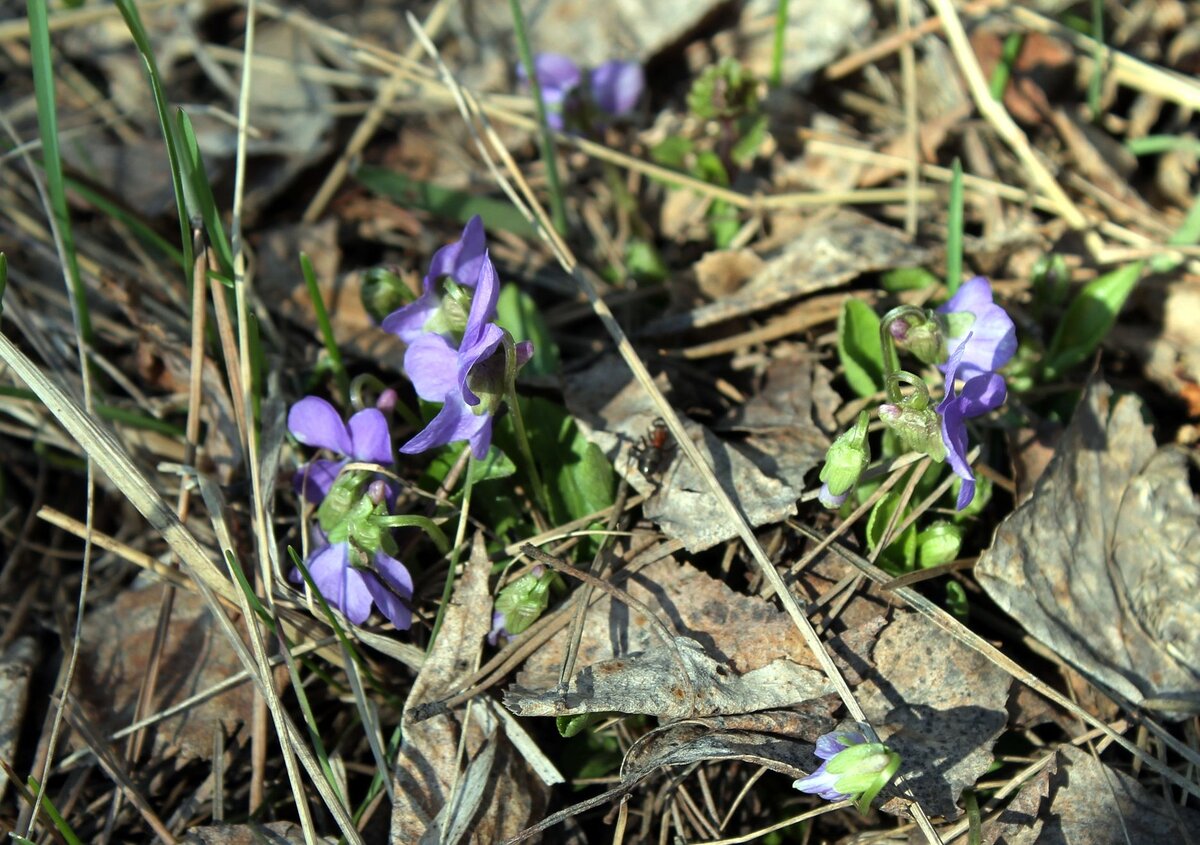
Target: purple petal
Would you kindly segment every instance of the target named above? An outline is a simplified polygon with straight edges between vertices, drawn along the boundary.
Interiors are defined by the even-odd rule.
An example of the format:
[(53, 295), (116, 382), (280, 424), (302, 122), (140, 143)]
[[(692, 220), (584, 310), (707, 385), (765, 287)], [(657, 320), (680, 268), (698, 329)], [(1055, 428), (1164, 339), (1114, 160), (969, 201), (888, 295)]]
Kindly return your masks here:
[(382, 412), (375, 408), (368, 408), (354, 414), (348, 424), (352, 445), (351, 455), (357, 460), (389, 465), (393, 462), (391, 440), (387, 419)]
[(428, 426), (402, 446), (399, 451), (406, 454), (416, 454), (448, 443), (466, 440), (470, 442), (477, 458), (485, 458), (491, 437), (492, 416), (488, 414), (475, 414), (455, 390), (445, 396), (445, 404)]
[(481, 218), (476, 214), (467, 223), (460, 239), (439, 249), (431, 260), (429, 272), (425, 278), (426, 289), (433, 289), (434, 282), (445, 276), (451, 277), (456, 283), (471, 288), (476, 287), (484, 265), (488, 263), (486, 248), (486, 236)]
[[(544, 93), (548, 91), (557, 91), (564, 92), (576, 86), (581, 82), (582, 74), (580, 67), (567, 56), (553, 53), (541, 53), (534, 60), (534, 69), (538, 82)], [(518, 74), (522, 81), (527, 81), (523, 64), (518, 64)]]
[(797, 790), (816, 795), (828, 801), (836, 801), (848, 799), (850, 796), (840, 792), (834, 787), (838, 777), (826, 771), (826, 764), (822, 763), (820, 767), (807, 777), (794, 781), (793, 786)]
[[(827, 483), (823, 483), (818, 494), (818, 498), (820, 502), (824, 507), (832, 509), (840, 508), (849, 496), (850, 490), (840, 495), (832, 494)], [(821, 741), (819, 738), (818, 743), (818, 749)], [(820, 756), (819, 750), (817, 755)]]
[(532, 341), (522, 341), (515, 344), (515, 351), (517, 367), (519, 369), (525, 365), (532, 357), (534, 352), (534, 346)]
[(504, 331), (494, 323), (487, 323), (468, 346), (466, 338), (457, 355), (457, 388), (467, 403), (471, 405), (478, 405), (481, 400), (468, 386), (468, 377), (472, 369), (478, 364), (495, 354), (503, 341)]
[(595, 68), (591, 75), (591, 90), (593, 98), (598, 107), (607, 113), (616, 117), (624, 116), (634, 110), (644, 89), (644, 74), (640, 63), (615, 60), (611, 60)]
[(495, 314), (499, 288), (498, 278), (494, 266), (485, 253), (478, 277), (478, 283), (475, 288), (461, 346), (468, 347), (476, 345), (492, 324)]
[(458, 390), (458, 368), (459, 354), (443, 336), (434, 334), (425, 334), (413, 341), (406, 350), (404, 361), (405, 370), (420, 397), (431, 402), (443, 401), (447, 393)]
[(382, 614), (399, 630), (406, 630), (412, 625), (412, 612), (406, 601), (411, 600), (413, 593), (413, 583), (409, 573), (402, 563), (380, 551), (375, 554), (374, 562), (376, 569), (375, 573), (364, 572), (364, 583)]
[(389, 314), (381, 323), (382, 329), (397, 336), (406, 343), (411, 343), (422, 334), (425, 325), (440, 306), (439, 298), (432, 288), (428, 277), (426, 277), (425, 290), (416, 300)]
[(833, 732), (822, 735), (816, 740), (815, 752), (816, 756), (821, 759), (826, 761), (847, 748), (847, 744), (842, 741), (842, 735), (837, 732)]
[(940, 313), (967, 312), (976, 313), (993, 304), (994, 300), (990, 284), (984, 276), (976, 276), (961, 285), (953, 297), (936, 310)]
[(307, 396), (295, 403), (288, 412), (288, 428), (299, 442), (307, 446), (328, 449), (338, 454), (347, 455), (351, 454), (351, 437), (338, 411), (326, 400), (313, 396)]
[(319, 592), (331, 606), (337, 608), (355, 625), (360, 625), (368, 618), (371, 608), (371, 596), (367, 589), (360, 571), (348, 564), (348, 546), (344, 541), (320, 549), (310, 557), (308, 565), (313, 581)]
[(349, 461), (345, 460), (336, 461), (321, 459), (316, 459), (300, 466), (293, 478), (294, 490), (307, 501), (313, 504), (320, 504), (328, 493), (342, 467)]
[(492, 626), (486, 638), (488, 644), (494, 647), (498, 646), (501, 636), (506, 640), (512, 636), (505, 627), (506, 621), (505, 614), (494, 610), (492, 620)]
[(969, 418), (975, 417), (999, 407), (1006, 399), (1006, 387), (1004, 377), (994, 372), (976, 376), (966, 381), (958, 400), (964, 417)]

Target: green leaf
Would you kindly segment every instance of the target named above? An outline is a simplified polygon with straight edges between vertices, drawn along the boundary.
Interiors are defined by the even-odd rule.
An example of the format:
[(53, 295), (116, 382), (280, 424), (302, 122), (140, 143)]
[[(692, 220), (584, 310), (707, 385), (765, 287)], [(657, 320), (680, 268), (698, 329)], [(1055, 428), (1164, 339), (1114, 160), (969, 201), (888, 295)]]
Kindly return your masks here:
[(859, 300), (849, 297), (845, 301), (838, 320), (837, 331), (838, 353), (849, 385), (860, 396), (870, 396), (883, 390), (883, 359), (880, 341), (880, 320), (874, 310)]
[(881, 287), (892, 294), (911, 290), (920, 290), (935, 284), (939, 281), (937, 276), (922, 267), (904, 267), (886, 271), (881, 278)]
[(603, 714), (589, 713), (578, 714), (556, 717), (556, 726), (562, 738), (572, 738), (601, 720)]
[[(894, 536), (879, 558), (883, 569), (895, 572), (904, 572), (912, 570), (916, 562), (918, 533), (915, 524), (910, 525), (899, 535)], [(881, 497), (872, 509), (867, 523), (866, 536), (868, 547), (872, 552), (878, 547), (888, 526), (901, 503), (900, 493), (890, 492)], [(908, 508), (896, 515), (894, 528), (906, 518)]]
[(502, 287), (497, 303), (497, 323), (512, 334), (515, 341), (532, 341), (534, 349), (533, 356), (522, 371), (533, 375), (550, 375), (558, 372), (560, 363), (558, 349), (540, 312), (532, 298), (512, 282)]
[(963, 621), (966, 621), (969, 615), (969, 608), (968, 601), (963, 585), (956, 581), (948, 581), (945, 588), (946, 594), (946, 603), (948, 611)]
[[(506, 454), (493, 444), (483, 459), (471, 462), (469, 471), (473, 485), (488, 481), (506, 478), (516, 473), (516, 466)], [(427, 478), (432, 482), (431, 487), (435, 487), (441, 483), (459, 459), (463, 447), (463, 443), (453, 443), (438, 450), (426, 470)]]
[(742, 167), (748, 166), (754, 159), (767, 133), (769, 121), (766, 114), (758, 116), (751, 120), (742, 135), (730, 150), (730, 159)]
[(706, 151), (697, 155), (692, 170), (695, 177), (711, 184), (723, 187), (728, 187), (730, 183), (729, 175), (719, 156), (715, 152)]
[(1048, 350), (1045, 367), (1046, 379), (1054, 379), (1071, 367), (1087, 359), (1099, 345), (1114, 324), (1120, 311), (1136, 284), (1143, 268), (1143, 262), (1138, 261), (1124, 266), (1100, 277), (1087, 284), (1072, 301), (1058, 327)]
[(678, 136), (668, 136), (651, 148), (650, 155), (653, 161), (663, 166), (681, 170), (686, 169), (687, 158), (693, 150), (693, 143), (686, 138)]
[(660, 254), (653, 244), (645, 240), (634, 237), (627, 242), (625, 259), (627, 269), (631, 275), (640, 281), (656, 282), (664, 280), (668, 274), (668, 269)]
[(534, 238), (536, 233), (533, 227), (511, 203), (417, 180), (401, 173), (378, 167), (363, 165), (355, 171), (354, 178), (373, 192), (393, 200), (402, 205), (417, 208), (464, 224), (476, 213), (481, 217), (486, 228), (504, 230), (523, 238)]
[(709, 227), (713, 237), (714, 244), (717, 249), (725, 249), (729, 247), (742, 227), (737, 208), (722, 200), (716, 200), (711, 204), (708, 214)]

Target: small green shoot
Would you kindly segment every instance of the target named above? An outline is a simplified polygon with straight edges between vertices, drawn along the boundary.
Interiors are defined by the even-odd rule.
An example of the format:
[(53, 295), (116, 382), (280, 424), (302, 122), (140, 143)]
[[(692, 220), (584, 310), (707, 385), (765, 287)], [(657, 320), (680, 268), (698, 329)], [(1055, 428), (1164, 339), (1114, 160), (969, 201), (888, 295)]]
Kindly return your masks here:
[(880, 319), (874, 310), (860, 300), (848, 296), (838, 317), (837, 331), (838, 353), (849, 385), (859, 396), (866, 397), (877, 393), (883, 389), (883, 356), (879, 340)]
[(350, 380), (334, 335), (332, 326), (312, 264), (306, 253), (300, 253), (301, 267), (322, 339), (339, 392), (344, 404), (349, 403), (350, 397)]

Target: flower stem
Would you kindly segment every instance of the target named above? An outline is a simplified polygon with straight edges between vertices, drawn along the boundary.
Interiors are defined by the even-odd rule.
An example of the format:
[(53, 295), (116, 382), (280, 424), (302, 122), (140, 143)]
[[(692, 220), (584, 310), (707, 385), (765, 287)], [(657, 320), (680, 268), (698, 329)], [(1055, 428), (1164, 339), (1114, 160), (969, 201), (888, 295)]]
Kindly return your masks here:
[(433, 646), (444, 620), (445, 615), (453, 590), (453, 584), (459, 558), (464, 545), (466, 529), (468, 522), (473, 488), (475, 459), (468, 444), (465, 448), (470, 456), (463, 488), (463, 498), (454, 545), (450, 553), (447, 574), (440, 603), (425, 654), (430, 654)]
[(533, 57), (519, 0), (510, 0), (510, 5), (518, 51), (534, 101), (539, 129), (539, 140), (540, 154), (546, 167), (552, 219), (559, 234), (565, 236), (567, 228), (563, 193), (558, 171), (553, 140), (547, 119), (545, 104), (542, 97), (541, 87), (536, 74)]
[(534, 490), (535, 497), (548, 514), (550, 512), (549, 501), (545, 492), (524, 424), (517, 395), (514, 387), (510, 386), (507, 398), (512, 415), (518, 446), (526, 463)]
[(380, 518), (376, 521), (381, 525), (391, 528), (408, 527), (413, 526), (421, 528), (434, 542), (441, 554), (446, 555), (451, 551), (451, 545), (445, 534), (434, 521), (425, 516), (408, 514), (409, 515), (396, 515)]
[(885, 314), (880, 323), (880, 339), (882, 351), (884, 383), (888, 401), (893, 404), (899, 404), (903, 397), (899, 385), (899, 380), (894, 377), (901, 371), (898, 351), (895, 344), (895, 339), (891, 332), (891, 326), (903, 317), (916, 315), (924, 320), (924, 313), (917, 307), (910, 305), (899, 305)]

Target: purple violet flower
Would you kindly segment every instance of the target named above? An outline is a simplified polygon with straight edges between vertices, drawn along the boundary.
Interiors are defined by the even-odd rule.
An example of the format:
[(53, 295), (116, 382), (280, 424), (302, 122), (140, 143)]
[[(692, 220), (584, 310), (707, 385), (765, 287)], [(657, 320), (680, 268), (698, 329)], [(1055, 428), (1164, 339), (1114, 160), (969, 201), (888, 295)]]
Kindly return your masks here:
[(351, 459), (389, 466), (393, 463), (391, 439), (386, 416), (376, 408), (368, 408), (355, 413), (346, 424), (340, 414), (329, 402), (319, 397), (307, 396), (295, 403), (288, 413), (288, 428), (300, 443), (310, 447), (323, 448), (345, 457), (339, 460), (315, 459), (301, 466), (297, 471), (294, 481), (296, 491), (311, 503), (318, 504), (324, 499), (340, 471)]
[(447, 278), (463, 288), (476, 289), (487, 267), (491, 270), (491, 278), (494, 285), (495, 273), (487, 254), (485, 234), (481, 218), (477, 214), (467, 222), (460, 239), (439, 249), (432, 258), (429, 271), (424, 278), (420, 297), (389, 315), (383, 320), (381, 327), (409, 344), (428, 331), (435, 331), (441, 334), (454, 335), (455, 325), (464, 318), (455, 308), (458, 303), (443, 295), (440, 283)]
[(956, 393), (955, 381), (965, 362), (965, 355), (974, 336), (971, 332), (958, 345), (947, 364), (945, 396), (936, 409), (940, 417), (942, 438), (946, 448), (946, 456), (955, 474), (963, 479), (957, 500), (957, 509), (962, 510), (973, 500), (976, 486), (973, 472), (967, 460), (968, 440), (965, 420), (983, 414), (1000, 406), (1006, 398), (1006, 387), (1003, 377), (993, 372), (986, 372), (966, 379), (961, 393)]
[[(361, 625), (368, 619), (373, 605), (399, 630), (411, 628), (412, 614), (409, 604), (413, 596), (413, 582), (407, 568), (399, 561), (379, 549), (374, 552), (372, 569), (353, 565), (350, 561), (350, 543), (343, 541), (322, 546), (309, 554), (306, 565), (316, 587), (329, 605), (338, 609), (355, 625)], [(298, 568), (291, 573), (290, 580), (295, 583), (304, 583)], [(323, 540), (325, 536), (318, 531), (314, 532)]]
[(590, 88), (593, 101), (601, 111), (614, 117), (623, 117), (633, 112), (636, 108), (645, 87), (644, 71), (639, 63), (632, 61), (610, 60), (595, 68), (590, 75)]
[[(967, 380), (983, 374), (997, 371), (1011, 359), (1017, 348), (1015, 325), (1003, 308), (994, 303), (992, 290), (987, 279), (977, 275), (963, 284), (951, 299), (936, 310), (946, 318), (947, 332), (946, 349), (957, 350), (970, 335), (973, 339), (962, 355), (960, 377)], [(941, 367), (947, 373), (949, 365), (944, 363)]]
[[(477, 459), (482, 459), (490, 447), (493, 416), (505, 391), (506, 361), (503, 346), (505, 332), (493, 322), (499, 290), (497, 274), (484, 246), (481, 250), (469, 308), (457, 347), (446, 334), (426, 329), (410, 339), (405, 355), (405, 369), (419, 396), (426, 401), (443, 403), (443, 407), (427, 427), (400, 448), (404, 454), (414, 454), (452, 442), (468, 441)], [(532, 343), (523, 342), (515, 345), (516, 364), (519, 369), (532, 355)], [(477, 223), (479, 238), (483, 237), (482, 225), (476, 216), (468, 225), (468, 231)], [(467, 242), (469, 232), (465, 231), (462, 243)], [(464, 248), (456, 260), (468, 251)]]
[(819, 737), (816, 743), (815, 754), (824, 762), (807, 777), (794, 781), (793, 787), (801, 791), (816, 795), (829, 801), (848, 800), (851, 796), (836, 789), (836, 783), (840, 775), (828, 772), (827, 768), (829, 761), (841, 752), (854, 745), (865, 743), (866, 739), (861, 733), (847, 731), (828, 733)]
[[(640, 64), (632, 61), (610, 60), (593, 69), (587, 76), (586, 90), (583, 90), (584, 74), (579, 65), (567, 56), (553, 53), (542, 53), (534, 58), (534, 68), (546, 110), (547, 122), (552, 129), (563, 131), (568, 119), (584, 111), (593, 112), (588, 106), (594, 106), (596, 111), (585, 116), (583, 123), (596, 125), (604, 116), (618, 118), (626, 116), (634, 111), (645, 87), (644, 73)], [(528, 78), (523, 64), (517, 63), (517, 77), (521, 85), (528, 85)]]
[(514, 636), (509, 632), (506, 626), (506, 617), (504, 613), (499, 611), (494, 611), (492, 617), (492, 626), (486, 638), (489, 645), (496, 647), (500, 645), (502, 640), (505, 643)]

